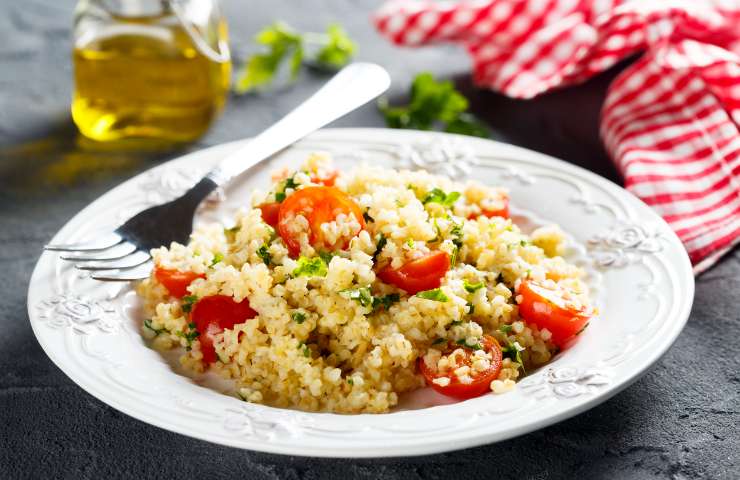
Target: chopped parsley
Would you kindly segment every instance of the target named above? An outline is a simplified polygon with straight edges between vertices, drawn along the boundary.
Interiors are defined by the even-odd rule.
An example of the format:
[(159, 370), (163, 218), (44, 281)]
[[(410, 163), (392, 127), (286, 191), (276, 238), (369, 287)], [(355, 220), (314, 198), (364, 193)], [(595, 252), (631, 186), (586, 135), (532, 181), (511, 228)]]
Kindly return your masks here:
[(294, 311), (291, 315), (292, 320), (296, 322), (297, 324), (301, 324), (305, 321), (307, 316), (304, 312), (298, 311)]
[(347, 378), (347, 383), (350, 385), (354, 385), (354, 382), (352, 378)]
[(292, 275), (293, 277), (308, 276), (314, 276), (323, 277), (327, 275), (328, 269), (326, 262), (320, 257), (309, 258), (301, 255), (298, 261), (298, 266), (293, 270)]
[(149, 329), (157, 335), (158, 335), (166, 331), (164, 328), (158, 329), (152, 327), (152, 323), (151, 319), (145, 319), (143, 323), (145, 328)]
[(463, 323), (462, 320), (456, 320), (450, 323), (452, 324), (449, 325), (454, 326), (461, 325)]
[(258, 248), (256, 252), (257, 254), (268, 267), (271, 264), (272, 260), (272, 255), (270, 254), (268, 245), (266, 243), (262, 243), (264, 244)]
[(182, 298), (182, 303), (183, 301), (181, 308), (183, 312), (187, 313), (191, 312), (192, 309), (194, 305), (198, 300), (198, 297), (194, 295), (188, 295), (183, 297)]
[(281, 203), (285, 200), (286, 196), (285, 192), (283, 191), (281, 192), (276, 192), (275, 194), (275, 198), (276, 202)]
[(503, 333), (507, 335), (511, 332), (513, 328), (511, 325), (505, 324), (503, 325), (501, 325), (498, 330)]
[(451, 207), (460, 197), (462, 195), (458, 192), (454, 191), (448, 194), (439, 188), (435, 188), (425, 196), (422, 201), (423, 204), (434, 203), (438, 203), (446, 207)]
[(362, 287), (353, 289), (352, 288), (339, 291), (339, 295), (345, 298), (355, 300), (365, 307), (374, 305), (374, 298), (370, 291), (370, 287)]
[(217, 264), (223, 261), (224, 257), (220, 252), (217, 252), (214, 256), (214, 257), (210, 265), (210, 267), (214, 267)]
[(475, 311), (475, 306), (470, 302), (469, 302), (465, 305), (469, 307), (469, 315), (473, 315)]
[(414, 249), (415, 247), (415, 241), (411, 238), (409, 238), (405, 243), (410, 249)]
[(381, 308), (388, 311), (391, 305), (400, 301), (400, 295), (397, 293), (393, 293), (382, 297), (374, 297), (372, 302), (373, 310), (374, 311), (380, 310)]
[(447, 342), (446, 341), (446, 339), (442, 338), (436, 338), (432, 343), (432, 345), (436, 345)]
[(298, 345), (298, 349), (302, 351), (304, 357), (308, 358), (311, 354), (311, 351), (309, 347), (305, 343), (301, 342)]
[(181, 337), (185, 339), (187, 343), (186, 347), (185, 347), (188, 352), (192, 349), (192, 342), (199, 337), (200, 333), (196, 329), (196, 324), (192, 322), (188, 324), (188, 331), (184, 332), (180, 331), (176, 331), (176, 335)]
[(430, 290), (422, 291), (417, 293), (416, 296), (420, 298), (441, 302), (446, 302), (450, 300), (440, 288)]
[(463, 233), (462, 231), (463, 223), (458, 224), (453, 222), (453, 226), (450, 232), (452, 239), (452, 243), (454, 244), (455, 248), (451, 257), (451, 266), (455, 265), (459, 251), (463, 244)]
[(318, 254), (319, 256), (327, 265), (328, 266), (335, 255), (334, 253), (323, 251), (319, 251)]
[(483, 282), (475, 283), (470, 283), (466, 280), (464, 280), (464, 287), (467, 292), (472, 293), (473, 293), (478, 290), (484, 288), (484, 285), (485, 286)]
[(481, 344), (480, 343), (476, 343), (472, 344), (467, 343), (467, 339), (460, 339), (456, 341), (456, 344), (473, 350), (482, 350), (483, 348)]
[(373, 262), (375, 263), (376, 260), (378, 255), (380, 254), (387, 243), (387, 239), (381, 232), (378, 237), (378, 239), (376, 243), (376, 250), (373, 256)]
[(529, 243), (525, 240), (521, 240), (520, 242), (520, 246), (524, 247), (525, 246)]
[(325, 33), (311, 32), (299, 32), (283, 22), (276, 22), (260, 30), (254, 40), (264, 48), (263, 52), (254, 54), (248, 58), (243, 69), (238, 76), (234, 89), (237, 93), (241, 94), (258, 90), (263, 90), (273, 82), (281, 70), (281, 66), (287, 63), (291, 82), (296, 80), (303, 64), (307, 63), (321, 68), (335, 70), (348, 63), (356, 50), (355, 44), (338, 24), (330, 24)]
[(440, 124), (446, 132), (485, 137), (489, 136), (487, 129), (481, 122), (467, 112), (469, 102), (455, 87), (451, 81), (437, 81), (431, 73), (419, 73), (412, 82), (409, 104), (404, 106), (390, 106), (386, 100), (379, 101), (379, 107), (388, 127), (424, 130), (430, 130)]
[(373, 223), (374, 221), (374, 219), (369, 215), (368, 211), (365, 211), (363, 214), (363, 219), (368, 223)]
[(525, 373), (521, 352), (524, 349), (516, 342), (512, 342), (507, 339), (507, 345), (504, 347), (502, 347), (502, 353), (504, 358), (509, 358), (520, 366)]

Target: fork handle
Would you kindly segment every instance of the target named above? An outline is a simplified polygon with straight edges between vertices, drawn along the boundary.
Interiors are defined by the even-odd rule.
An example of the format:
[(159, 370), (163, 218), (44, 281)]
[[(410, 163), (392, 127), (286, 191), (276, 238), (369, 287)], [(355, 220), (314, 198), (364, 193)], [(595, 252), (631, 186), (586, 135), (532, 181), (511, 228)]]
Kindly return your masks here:
[(233, 178), (263, 161), (316, 130), (326, 125), (363, 105), (386, 91), (390, 84), (390, 77), (385, 69), (373, 63), (353, 63), (342, 69), (325, 85), (312, 96), (276, 123), (254, 138), (247, 144), (224, 158), (217, 167), (207, 174), (204, 180), (209, 179), (218, 186), (223, 186)]

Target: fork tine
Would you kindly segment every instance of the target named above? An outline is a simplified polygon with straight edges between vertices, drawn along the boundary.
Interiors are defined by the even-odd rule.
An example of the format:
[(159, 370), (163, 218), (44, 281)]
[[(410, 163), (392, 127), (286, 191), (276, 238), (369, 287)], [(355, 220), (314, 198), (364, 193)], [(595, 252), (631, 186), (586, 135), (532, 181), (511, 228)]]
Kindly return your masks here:
[(125, 242), (121, 242), (115, 252), (113, 252), (113, 256), (100, 257), (99, 254), (87, 255), (60, 255), (61, 260), (76, 262), (109, 262), (123, 259), (137, 251), (137, 247), (131, 243)]
[(89, 277), (99, 281), (118, 282), (126, 282), (143, 280), (149, 277), (149, 271), (136, 271), (130, 272), (124, 272), (119, 275), (113, 274), (93, 274)]
[(115, 246), (123, 242), (123, 238), (119, 235), (113, 232), (102, 238), (92, 242), (82, 242), (66, 244), (48, 244), (44, 246), (44, 250), (53, 251), (86, 252), (96, 252), (106, 250)]
[(107, 264), (97, 265), (99, 264), (85, 265), (75, 265), (75, 269), (86, 271), (118, 270), (127, 270), (135, 268), (142, 265), (150, 260), (151, 256), (141, 251), (137, 251), (132, 254), (125, 257), (130, 261), (125, 263)]

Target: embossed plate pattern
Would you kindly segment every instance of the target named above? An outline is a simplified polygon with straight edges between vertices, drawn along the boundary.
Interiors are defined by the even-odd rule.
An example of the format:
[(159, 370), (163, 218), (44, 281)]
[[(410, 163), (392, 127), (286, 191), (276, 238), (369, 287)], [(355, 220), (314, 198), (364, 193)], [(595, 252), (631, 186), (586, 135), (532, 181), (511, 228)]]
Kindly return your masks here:
[[(370, 457), (430, 454), (503, 440), (566, 419), (605, 400), (636, 380), (669, 348), (686, 322), (693, 298), (694, 282), (689, 260), (677, 238), (655, 213), (623, 189), (589, 172), (541, 154), (491, 141), (444, 134), (373, 129), (341, 129), (320, 131), (236, 181), (234, 185), (202, 207), (195, 222), (219, 220), (228, 222), (236, 208), (247, 203), (252, 189), (265, 187), (270, 171), (285, 165), (296, 166), (310, 151), (330, 151), (342, 169), (363, 162), (399, 167), (420, 167), (462, 179), (469, 178), (510, 188), (514, 213), (531, 223), (556, 222), (570, 235), (569, 259), (586, 269), (600, 314), (574, 346), (556, 357), (552, 363), (522, 380), (514, 391), (501, 395), (491, 394), (464, 402), (445, 404), (421, 396), (401, 409), (385, 415), (343, 415), (307, 413), (249, 404), (204, 386), (180, 374), (170, 361), (146, 346), (138, 330), (142, 320), (135, 296), (128, 285), (97, 284), (51, 253), (42, 253), (29, 286), (28, 309), (33, 330), (48, 356), (75, 382), (102, 401), (142, 421), (183, 434), (234, 447), (295, 455), (338, 457)], [(142, 208), (178, 195), (237, 143), (232, 143), (197, 152), (157, 167), (130, 180), (102, 196), (67, 223), (53, 239), (54, 243), (77, 241), (106, 230)]]

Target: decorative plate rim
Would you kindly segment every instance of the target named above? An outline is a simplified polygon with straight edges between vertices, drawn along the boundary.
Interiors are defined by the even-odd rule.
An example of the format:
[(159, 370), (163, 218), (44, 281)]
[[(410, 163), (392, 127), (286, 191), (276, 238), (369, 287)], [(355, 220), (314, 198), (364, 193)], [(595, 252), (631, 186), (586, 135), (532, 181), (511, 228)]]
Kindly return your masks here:
[[(449, 438), (440, 440), (432, 435), (410, 442), (369, 446), (349, 445), (342, 448), (330, 448), (309, 442), (275, 442), (270, 438), (258, 440), (250, 413), (254, 406), (234, 399), (232, 413), (242, 420), (254, 438), (245, 439), (237, 435), (229, 436), (213, 432), (188, 430), (184, 424), (176, 424), (166, 415), (156, 414), (135, 408), (102, 389), (68, 364), (51, 346), (40, 326), (39, 302), (33, 286), (41, 282), (42, 271), (51, 258), (49, 253), (42, 254), (33, 271), (29, 285), (28, 302), (29, 319), (37, 340), (51, 360), (78, 385), (100, 400), (133, 417), (159, 427), (189, 436), (229, 446), (273, 453), (323, 457), (386, 457), (430, 454), (470, 447), (503, 440), (539, 429), (576, 415), (610, 398), (639, 379), (672, 345), (688, 319), (694, 297), (694, 280), (689, 260), (679, 240), (662, 219), (634, 196), (617, 185), (585, 169), (537, 152), (494, 141), (441, 133), (376, 129), (341, 128), (321, 130), (298, 143), (293, 149), (314, 149), (310, 145), (343, 142), (373, 143), (371, 139), (381, 144), (417, 142), (430, 139), (454, 142), (470, 147), (477, 156), (478, 145), (481, 150), (497, 151), (496, 158), (526, 163), (578, 178), (598, 188), (634, 210), (626, 215), (647, 218), (660, 228), (660, 234), (672, 252), (681, 251), (681, 261), (671, 265), (672, 286), (678, 288), (679, 297), (673, 307), (672, 319), (662, 321), (666, 330), (642, 356), (638, 366), (630, 368), (627, 376), (600, 389), (591, 389), (589, 395), (567, 398), (555, 412), (529, 421), (515, 422), (498, 430), (478, 429), (465, 435), (456, 435), (452, 446)], [(55, 234), (55, 240), (94, 209), (150, 175), (164, 171), (181, 161), (232, 149), (242, 141), (235, 141), (193, 152), (147, 170), (124, 182), (94, 200), (71, 219)], [(299, 412), (259, 406), (258, 413), (272, 415), (279, 420), (265, 420), (273, 423), (270, 428), (290, 428), (296, 418), (328, 418), (339, 417), (335, 414)], [(576, 380), (557, 378), (558, 370), (544, 368), (540, 383), (548, 381), (553, 385), (570, 382), (575, 386)], [(400, 415), (434, 415), (443, 406), (410, 412), (406, 411), (380, 415), (384, 417)], [(341, 416), (343, 421), (359, 417), (378, 417), (378, 415)], [(580, 191), (581, 198), (584, 208), (588, 207), (587, 195)], [(631, 237), (616, 246), (630, 245)], [(588, 376), (588, 372), (575, 371), (576, 375)], [(625, 260), (612, 257), (606, 259), (612, 262)], [(594, 244), (610, 241), (596, 238)], [(283, 423), (280, 415), (291, 417)], [(583, 388), (591, 388), (585, 379)], [(526, 182), (523, 177), (517, 181)]]

